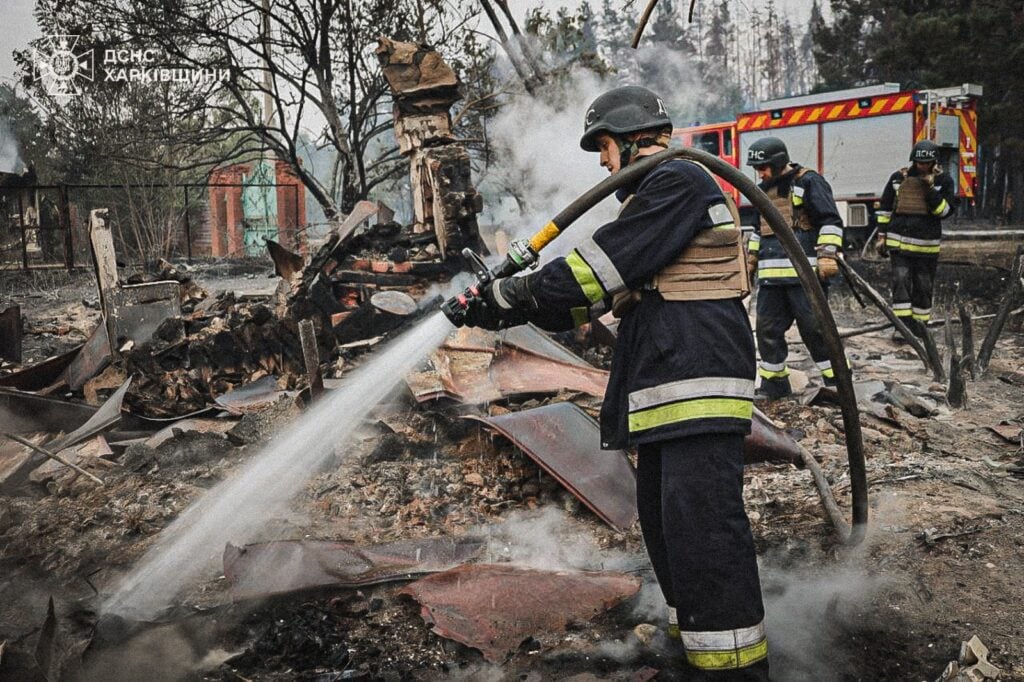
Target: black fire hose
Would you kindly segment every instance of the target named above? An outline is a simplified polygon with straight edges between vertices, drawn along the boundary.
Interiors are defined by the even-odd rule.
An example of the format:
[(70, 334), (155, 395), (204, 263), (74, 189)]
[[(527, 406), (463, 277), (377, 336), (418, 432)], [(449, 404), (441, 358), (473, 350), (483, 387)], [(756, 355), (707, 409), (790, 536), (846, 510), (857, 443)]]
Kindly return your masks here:
[(859, 544), (864, 538), (868, 517), (867, 486), (862, 434), (852, 378), (838, 330), (819, 281), (789, 225), (764, 193), (736, 168), (716, 157), (694, 149), (668, 149), (640, 159), (606, 178), (575, 200), (528, 240), (511, 243), (506, 260), (489, 270), (480, 257), (468, 249), (463, 252), (472, 263), (478, 279), (477, 284), (442, 305), (442, 310), (456, 324), (460, 324), (466, 310), (468, 297), (477, 296), (483, 285), (496, 278), (507, 277), (536, 264), (541, 250), (577, 219), (618, 189), (641, 178), (660, 163), (675, 158), (683, 158), (698, 162), (730, 183), (746, 196), (772, 228), (792, 262), (822, 331), (835, 377), (844, 425), (851, 483), (852, 509), (852, 523), (850, 528), (837, 528), (843, 542), (850, 545)]
[(863, 541), (868, 521), (868, 489), (863, 441), (856, 396), (853, 386), (852, 375), (832, 312), (818, 278), (806, 257), (790, 226), (764, 193), (737, 168), (710, 154), (694, 149), (679, 149), (665, 151), (666, 158), (670, 156), (689, 159), (700, 163), (731, 184), (749, 200), (771, 227), (792, 262), (822, 331), (835, 377), (844, 426), (852, 497), (852, 521), (849, 535), (841, 539), (847, 544), (856, 545)]
[(842, 413), (848, 458), (852, 501), (852, 522), (850, 530), (841, 540), (847, 545), (857, 545), (863, 540), (868, 520), (868, 491), (863, 441), (856, 396), (853, 387), (852, 376), (835, 321), (818, 278), (790, 227), (765, 194), (737, 168), (712, 155), (695, 149), (671, 149), (640, 159), (607, 178), (575, 200), (549, 223), (547, 237), (541, 247), (598, 203), (621, 187), (641, 178), (661, 162), (674, 158), (683, 158), (698, 162), (737, 188), (753, 205), (772, 228), (793, 264), (814, 313), (821, 326), (835, 378)]

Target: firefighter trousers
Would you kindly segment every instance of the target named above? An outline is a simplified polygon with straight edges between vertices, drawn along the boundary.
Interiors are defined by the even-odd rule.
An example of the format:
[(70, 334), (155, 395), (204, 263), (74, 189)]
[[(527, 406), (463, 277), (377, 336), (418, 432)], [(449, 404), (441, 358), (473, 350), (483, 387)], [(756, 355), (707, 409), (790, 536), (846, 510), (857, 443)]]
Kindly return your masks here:
[(742, 499), (743, 473), (743, 434), (704, 434), (638, 445), (637, 494), (639, 518), (646, 547), (656, 576), (667, 603), (676, 608), (686, 660), (682, 678), (696, 682), (768, 681), (768, 664), (763, 605), (754, 542)]
[(908, 256), (898, 252), (891, 252), (893, 312), (905, 322), (913, 321), (909, 328), (920, 336), (917, 327), (924, 324), (929, 320), (932, 306), (933, 291), (938, 259), (932, 256)]
[(787, 365), (788, 345), (785, 339), (786, 331), (796, 322), (802, 340), (821, 374), (825, 385), (831, 386), (835, 384), (835, 378), (824, 337), (820, 325), (813, 312), (806, 293), (801, 285), (766, 286), (759, 287), (756, 312), (756, 339), (760, 358), (758, 373), (761, 379), (761, 389), (770, 399), (779, 398), (790, 394), (789, 369)]

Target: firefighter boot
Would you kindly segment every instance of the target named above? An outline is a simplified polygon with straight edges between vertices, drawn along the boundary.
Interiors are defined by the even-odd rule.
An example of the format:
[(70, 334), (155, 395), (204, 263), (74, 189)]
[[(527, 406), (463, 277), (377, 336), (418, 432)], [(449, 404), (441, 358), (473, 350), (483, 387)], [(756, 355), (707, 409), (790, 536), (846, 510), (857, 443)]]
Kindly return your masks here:
[(922, 321), (915, 319), (906, 319), (905, 323), (914, 336), (923, 341), (925, 340), (927, 331), (925, 325)]
[(792, 391), (789, 378), (788, 376), (774, 378), (768, 378), (762, 377), (760, 386), (756, 389), (754, 397), (755, 401), (772, 401), (782, 399), (792, 395)]

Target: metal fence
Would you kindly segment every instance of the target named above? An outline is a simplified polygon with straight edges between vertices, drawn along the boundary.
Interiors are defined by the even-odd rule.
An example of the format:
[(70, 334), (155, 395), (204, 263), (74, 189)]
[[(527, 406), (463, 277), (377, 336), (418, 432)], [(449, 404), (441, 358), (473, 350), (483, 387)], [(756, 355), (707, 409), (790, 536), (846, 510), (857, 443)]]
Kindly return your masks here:
[[(117, 186), (87, 184), (0, 186), (0, 269), (20, 269), (64, 267), (68, 269), (90, 265), (89, 216), (94, 209), (108, 209), (104, 217), (113, 232), (118, 259), (124, 263), (151, 263), (160, 258), (187, 260), (253, 256), (265, 253), (264, 240), (269, 238), (294, 251), (305, 250), (305, 224), (304, 193), (300, 185), (279, 183), (227, 183), (191, 184), (178, 183)], [(274, 189), (274, 214), (254, 218), (240, 200), (242, 193), (256, 188)]]

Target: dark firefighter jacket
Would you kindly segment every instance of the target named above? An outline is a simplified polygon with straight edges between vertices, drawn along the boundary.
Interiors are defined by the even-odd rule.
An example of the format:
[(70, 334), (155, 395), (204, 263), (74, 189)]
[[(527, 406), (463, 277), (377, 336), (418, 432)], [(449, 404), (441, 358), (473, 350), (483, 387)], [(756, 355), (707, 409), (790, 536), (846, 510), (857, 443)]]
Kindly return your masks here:
[(665, 301), (657, 291), (643, 288), (650, 279), (676, 258), (699, 231), (734, 224), (731, 217), (722, 222), (724, 197), (713, 179), (702, 168), (685, 160), (671, 160), (657, 166), (633, 186), (620, 189), (620, 202), (633, 193), (616, 220), (603, 226), (564, 258), (557, 258), (529, 277), (529, 288), (538, 305), (530, 320), (549, 330), (566, 330), (587, 321), (589, 308), (610, 305), (612, 295), (627, 289), (641, 289), (641, 300), (620, 321), (608, 387), (601, 414), (602, 448), (610, 449), (704, 433), (749, 433), (754, 388), (755, 354), (752, 333), (741, 299)]
[[(842, 248), (843, 233), (841, 220), (829, 184), (820, 174), (808, 169), (800, 178), (796, 177), (801, 168), (798, 164), (793, 164), (790, 171), (775, 179), (760, 183), (759, 187), (766, 192), (773, 186), (777, 188), (778, 195), (784, 197), (788, 195), (795, 220), (803, 212), (805, 222), (811, 229), (794, 229), (795, 235), (812, 266), (816, 268), (818, 255), (833, 254)], [(748, 244), (749, 251), (758, 256), (758, 282), (763, 286), (800, 285), (794, 266), (776, 236), (763, 234), (763, 218), (759, 218), (755, 223), (755, 231)]]
[[(885, 243), (890, 251), (899, 251), (901, 255), (938, 258), (941, 238), (941, 220), (955, 208), (956, 202), (952, 177), (945, 173), (935, 173), (933, 187), (925, 192), (926, 215), (899, 214), (895, 212), (899, 190), (904, 180), (904, 171), (900, 169), (891, 175), (883, 191), (879, 209), (876, 213), (880, 233), (885, 235)], [(911, 165), (906, 171), (907, 176), (915, 177), (919, 175), (915, 166)]]

